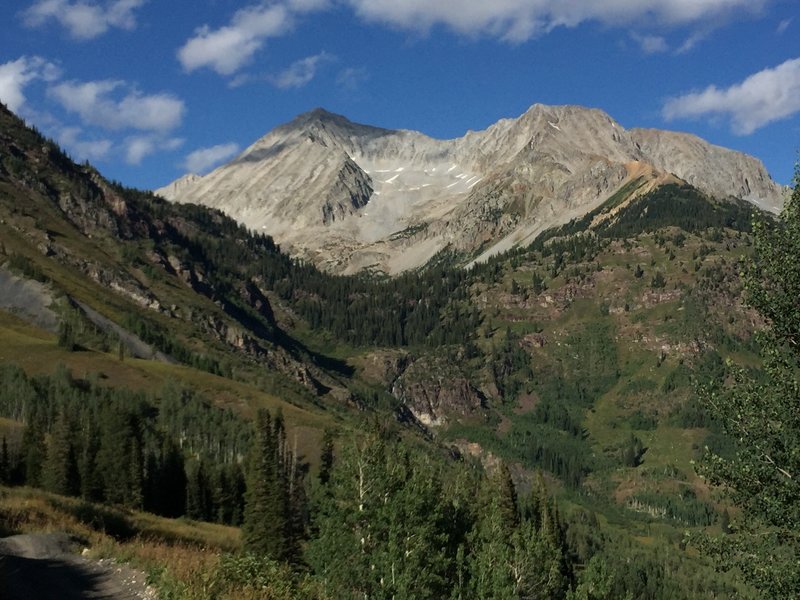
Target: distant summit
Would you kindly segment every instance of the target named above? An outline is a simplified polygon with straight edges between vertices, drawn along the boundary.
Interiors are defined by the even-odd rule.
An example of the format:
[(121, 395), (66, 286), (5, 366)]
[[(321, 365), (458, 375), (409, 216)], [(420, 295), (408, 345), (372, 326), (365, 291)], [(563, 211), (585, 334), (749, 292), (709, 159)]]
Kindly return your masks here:
[(666, 183), (685, 182), (716, 199), (738, 198), (775, 212), (782, 204), (782, 189), (770, 178), (760, 160), (711, 144), (693, 135), (649, 129), (626, 130), (603, 111), (576, 106), (548, 106), (537, 103), (517, 119), (503, 119), (488, 128), (453, 140), (436, 140), (418, 132), (386, 129), (355, 123), (320, 107), (302, 114), (259, 139), (233, 161), (202, 177), (186, 176), (156, 192), (173, 201), (199, 203), (221, 209), (248, 227), (269, 233), (292, 252), (336, 272), (355, 272), (366, 268), (395, 273), (424, 264), (445, 247), (481, 258), (531, 241), (542, 230), (588, 213), (634, 180), (633, 194), (640, 194)]

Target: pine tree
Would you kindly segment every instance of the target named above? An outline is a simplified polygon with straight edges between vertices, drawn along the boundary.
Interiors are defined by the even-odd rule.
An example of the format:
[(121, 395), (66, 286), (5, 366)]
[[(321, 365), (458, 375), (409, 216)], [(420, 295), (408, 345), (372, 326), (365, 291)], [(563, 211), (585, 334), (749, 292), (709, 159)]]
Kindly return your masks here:
[(164, 516), (173, 518), (183, 515), (186, 509), (188, 484), (186, 474), (186, 469), (183, 455), (175, 442), (165, 438), (161, 444), (160, 454), (155, 460), (154, 471), (149, 474), (152, 489), (150, 503), (156, 507), (156, 512)]
[(76, 351), (77, 347), (75, 330), (71, 322), (63, 318), (59, 323), (57, 343), (59, 347), (63, 348), (70, 352)]
[(283, 420), (279, 413), (273, 420), (268, 411), (261, 410), (256, 418), (256, 438), (249, 460), (243, 522), (242, 526), (244, 545), (248, 551), (277, 560), (299, 561), (300, 528), (298, 524), (302, 519), (305, 509), (302, 490), (302, 470), (298, 468), (296, 454), (288, 448)]
[(185, 513), (188, 518), (201, 521), (210, 520), (210, 494), (209, 483), (205, 461), (202, 459), (191, 461), (186, 467), (186, 491), (185, 493), (186, 505)]
[(41, 482), (42, 467), (45, 459), (46, 453), (43, 417), (41, 413), (31, 410), (31, 414), (28, 418), (23, 434), (21, 450), (22, 459), (22, 466), (24, 473), (24, 481), (26, 485), (33, 486), (39, 486)]
[(503, 598), (514, 598), (518, 584), (514, 566), (514, 549), (512, 545), (512, 538), (519, 522), (516, 490), (507, 465), (503, 463), (483, 482), (479, 504), (478, 519), (471, 537), (470, 573), (473, 597), (480, 600), (493, 600)]
[(142, 440), (142, 423), (139, 414), (126, 410), (120, 405), (112, 405), (103, 410), (99, 425), (100, 431), (100, 442), (96, 457), (96, 472), (102, 477), (102, 494), (105, 501), (133, 507), (141, 507), (144, 499), (144, 452)]
[(98, 501), (102, 499), (103, 493), (103, 483), (102, 478), (98, 472), (96, 463), (100, 442), (99, 430), (95, 413), (89, 413), (85, 416), (80, 447), (80, 455), (78, 463), (81, 485), (80, 494), (83, 499), (91, 501)]
[(320, 459), (320, 464), (319, 479), (321, 484), (326, 485), (329, 481), (334, 462), (334, 438), (332, 430), (325, 428), (322, 441), (322, 449)]
[(45, 488), (55, 493), (65, 495), (77, 495), (80, 490), (80, 484), (74, 439), (75, 435), (73, 426), (65, 407), (62, 408), (54, 425), (47, 444), (46, 457), (44, 462), (42, 478)]

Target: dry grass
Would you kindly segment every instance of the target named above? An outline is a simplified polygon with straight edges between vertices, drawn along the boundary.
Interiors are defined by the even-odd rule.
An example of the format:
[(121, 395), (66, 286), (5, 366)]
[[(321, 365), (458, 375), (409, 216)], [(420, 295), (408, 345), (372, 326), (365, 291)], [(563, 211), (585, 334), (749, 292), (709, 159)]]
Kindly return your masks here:
[(309, 577), (295, 574), (285, 565), (237, 553), (241, 549), (240, 532), (236, 528), (181, 519), (168, 519), (145, 513), (84, 502), (78, 499), (64, 497), (29, 488), (14, 488), (0, 487), (0, 536), (39, 532), (64, 532), (78, 539), (90, 549), (90, 555), (96, 558), (109, 558), (126, 563), (147, 573), (149, 582), (159, 591), (162, 600), (326, 600), (318, 583)]

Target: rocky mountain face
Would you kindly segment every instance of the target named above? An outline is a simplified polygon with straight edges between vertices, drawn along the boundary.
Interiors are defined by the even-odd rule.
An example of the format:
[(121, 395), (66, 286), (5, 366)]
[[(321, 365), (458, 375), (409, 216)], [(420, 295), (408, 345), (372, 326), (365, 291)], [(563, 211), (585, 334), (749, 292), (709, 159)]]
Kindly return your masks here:
[(415, 131), (389, 130), (357, 124), (321, 109), (306, 113), (267, 134), (229, 163), (202, 177), (188, 175), (156, 192), (176, 202), (194, 202), (221, 209), (250, 228), (268, 233), (290, 251), (330, 270), (344, 273), (370, 269), (393, 273), (420, 266), (446, 247), (479, 258), (531, 241), (539, 232), (589, 212), (633, 180), (639, 181), (633, 193), (641, 193), (668, 181), (683, 180), (718, 200), (736, 196), (773, 212), (782, 204), (782, 192), (759, 161), (744, 154), (721, 148), (688, 134), (642, 129), (627, 130), (602, 111), (574, 106), (545, 106), (536, 104), (518, 119), (503, 119), (487, 129), (452, 140), (436, 140)]

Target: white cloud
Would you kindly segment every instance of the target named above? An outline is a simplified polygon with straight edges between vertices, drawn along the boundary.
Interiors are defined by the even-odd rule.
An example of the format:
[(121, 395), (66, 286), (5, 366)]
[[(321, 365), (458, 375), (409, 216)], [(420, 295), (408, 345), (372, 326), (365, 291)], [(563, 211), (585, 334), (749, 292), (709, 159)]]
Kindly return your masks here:
[(631, 35), (632, 39), (639, 44), (643, 52), (647, 54), (662, 53), (667, 51), (669, 47), (664, 37), (652, 35), (641, 35), (634, 33)]
[(772, 0), (502, 0), (451, 0), (447, 2), (432, 2), (428, 0), (346, 0), (354, 9), (358, 16), (368, 21), (384, 23), (403, 29), (426, 32), (435, 25), (442, 25), (458, 33), (496, 37), (513, 42), (521, 42), (560, 26), (574, 27), (585, 21), (596, 21), (613, 26), (641, 23), (665, 25), (707, 24), (712, 19), (723, 19), (732, 14), (758, 12)]
[(342, 70), (337, 74), (336, 83), (340, 88), (350, 91), (354, 91), (360, 88), (362, 84), (369, 79), (369, 74), (365, 68), (348, 67)]
[(206, 66), (221, 75), (231, 75), (237, 71), (252, 58), (256, 51), (260, 49), (266, 39), (282, 35), (290, 31), (293, 26), (292, 12), (285, 5), (253, 5), (235, 12), (230, 24), (215, 30), (205, 26), (195, 30), (195, 36), (188, 40), (178, 51), (178, 57), (184, 69), (190, 72)]
[(728, 119), (734, 132), (741, 135), (746, 135), (765, 125), (788, 117), (800, 111), (800, 58), (788, 60), (777, 67), (765, 69), (748, 77), (743, 81), (722, 90), (713, 85), (700, 92), (694, 92), (670, 99), (665, 103), (662, 113), (665, 119), (670, 120), (681, 118), (720, 117)]
[(276, 75), (269, 78), (272, 83), (277, 87), (281, 89), (299, 88), (308, 84), (315, 76), (318, 68), (321, 63), (334, 60), (333, 56), (323, 51), (319, 54), (296, 61), (285, 70)]
[(219, 164), (233, 157), (239, 152), (239, 148), (238, 144), (231, 142), (232, 143), (221, 144), (206, 148), (201, 148), (190, 153), (186, 158), (183, 165), (189, 172), (196, 174), (203, 174)]
[(677, 54), (683, 54), (691, 51), (699, 44), (709, 37), (712, 27), (706, 27), (694, 32), (679, 46), (675, 52)]
[(53, 64), (37, 56), (31, 57), (24, 56), (16, 60), (0, 65), (0, 99), (12, 112), (19, 112), (25, 103), (24, 88), (30, 83), (35, 80), (54, 81), (59, 75), (59, 69)]
[(91, 161), (104, 160), (108, 158), (113, 148), (113, 142), (108, 139), (99, 139), (91, 140), (81, 139), (83, 132), (81, 128), (77, 127), (63, 127), (57, 136), (60, 145), (68, 149), (78, 161), (87, 160)]
[(168, 94), (145, 95), (134, 89), (127, 89), (121, 99), (114, 99), (111, 94), (127, 87), (124, 82), (112, 80), (101, 80), (88, 82), (64, 82), (51, 87), (49, 91), (50, 95), (60, 102), (66, 110), (78, 114), (84, 123), (101, 127), (108, 130), (135, 129), (146, 131), (166, 132), (180, 125), (185, 111), (184, 101)]
[[(361, 20), (426, 34), (433, 26), (442, 26), (459, 34), (492, 37), (511, 42), (522, 42), (561, 26), (572, 27), (590, 21), (617, 27), (644, 24), (649, 28), (688, 25), (710, 30), (736, 15), (758, 13), (774, 0), (465, 0), (433, 1), (427, 0), (338, 0), (352, 8)], [(332, 0), (263, 0), (236, 12), (228, 24), (215, 29), (205, 24), (178, 50), (178, 57), (184, 69), (189, 72), (202, 68), (209, 68), (221, 75), (230, 76), (241, 70), (263, 46), (267, 39), (283, 35), (292, 30), (299, 15), (324, 9), (334, 5)], [(646, 52), (660, 52), (666, 50), (666, 40), (650, 34), (637, 40)], [(239, 76), (233, 81), (232, 86), (242, 85), (249, 78)], [(698, 39), (691, 38), (683, 50), (690, 48)]]
[(290, 10), (297, 13), (304, 13), (327, 9), (331, 6), (330, 0), (288, 0), (287, 5)]
[(780, 35), (784, 33), (788, 28), (791, 24), (794, 18), (788, 18), (781, 21), (778, 25), (776, 29), (776, 33)]
[(134, 11), (142, 6), (147, 0), (117, 0), (100, 4), (96, 2), (87, 2), (80, 0), (74, 3), (67, 0), (38, 0), (23, 13), (24, 23), (29, 27), (39, 27), (51, 21), (55, 21), (65, 28), (71, 37), (78, 40), (87, 40), (100, 36), (112, 28), (131, 30), (136, 26)]
[(175, 150), (183, 144), (184, 140), (180, 138), (163, 138), (157, 135), (143, 135), (141, 136), (132, 136), (126, 139), (123, 144), (123, 149), (125, 162), (131, 165), (139, 165), (144, 158), (158, 151), (170, 151)]

